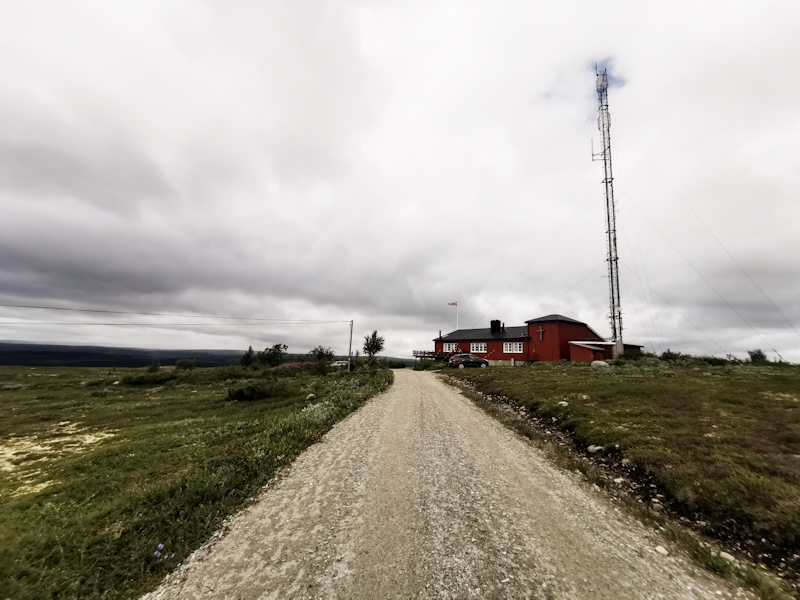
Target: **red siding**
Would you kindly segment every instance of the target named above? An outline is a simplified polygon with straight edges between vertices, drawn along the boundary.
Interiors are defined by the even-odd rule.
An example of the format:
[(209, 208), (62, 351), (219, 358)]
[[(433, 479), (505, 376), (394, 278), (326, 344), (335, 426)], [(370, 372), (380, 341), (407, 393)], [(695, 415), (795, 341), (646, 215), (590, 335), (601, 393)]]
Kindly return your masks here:
[[(487, 355), (477, 354), (489, 360), (501, 360), (510, 361), (512, 358), (518, 361), (523, 361), (528, 360), (527, 355), (527, 350), (528, 342), (522, 338), (518, 338), (514, 339), (510, 339), (493, 341), (487, 342)], [(503, 351), (505, 342), (522, 342), (522, 353), (506, 353)]]
[[(522, 338), (486, 341), (487, 347), (487, 352), (473, 354), (492, 360), (510, 361), (512, 358), (521, 361), (595, 360), (605, 358), (611, 358), (612, 352), (612, 347), (604, 347), (602, 352), (586, 349), (586, 358), (573, 358), (573, 346), (568, 342), (578, 340), (583, 341), (596, 340), (597, 336), (587, 325), (557, 321), (541, 323), (532, 323), (528, 325), (528, 339)], [(503, 342), (519, 341), (523, 342), (523, 353), (503, 353)], [(470, 341), (457, 342), (459, 352), (470, 352)], [(443, 342), (435, 342), (435, 351), (443, 352)], [(543, 334), (540, 340), (540, 328)], [(577, 354), (583, 356), (583, 351)]]
[[(531, 338), (531, 346), (530, 351), (539, 357), (528, 360), (551, 361), (570, 360), (570, 348), (569, 341), (578, 340), (589, 340), (596, 339), (596, 335), (585, 325), (576, 323), (558, 322), (551, 322), (547, 323), (532, 323), (528, 325), (528, 334)], [(540, 340), (540, 330), (544, 330), (541, 334)]]
[(570, 352), (570, 361), (590, 361), (594, 360), (595, 353), (592, 349), (572, 344), (571, 343), (569, 348)]
[[(519, 361), (532, 360), (528, 358), (528, 342), (521, 338), (512, 340), (504, 340), (486, 341), (487, 349), (486, 353), (480, 352), (474, 352), (475, 355), (490, 360), (506, 360), (510, 361), (513, 358)], [(523, 353), (503, 353), (503, 344), (508, 341), (522, 341), (523, 345)], [(464, 342), (458, 342), (458, 348), (460, 352), (471, 352), (471, 342), (468, 341)], [(444, 342), (435, 342), (435, 352), (443, 352)]]
[(570, 356), (570, 361), (584, 361), (605, 360), (605, 348), (601, 346), (599, 350), (594, 350), (573, 344), (569, 344)]

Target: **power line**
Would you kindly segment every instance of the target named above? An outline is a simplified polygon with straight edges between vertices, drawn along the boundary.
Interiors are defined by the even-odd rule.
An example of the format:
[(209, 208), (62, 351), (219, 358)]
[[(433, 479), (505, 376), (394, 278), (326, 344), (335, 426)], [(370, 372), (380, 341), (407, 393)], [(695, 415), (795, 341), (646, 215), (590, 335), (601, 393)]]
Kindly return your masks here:
[(130, 315), (153, 316), (162, 316), (192, 318), (211, 319), (217, 319), (272, 322), (279, 324), (320, 323), (349, 323), (349, 320), (315, 320), (293, 319), (284, 319), (251, 317), (186, 314), (146, 312), (80, 308), (8, 304), (0, 304), (0, 307), (51, 310), (92, 313)]
[[(662, 353), (665, 349), (663, 342), (663, 335), (658, 317), (658, 313), (655, 308), (655, 302), (651, 290), (649, 296), (645, 289), (643, 283), (640, 278), (640, 289), (643, 295), (653, 328), (654, 336), (660, 342)], [(645, 278), (644, 280), (649, 284), (649, 278), (637, 228), (634, 214), (631, 210), (630, 215), (631, 215), (630, 222), (632, 226), (633, 234), (634, 239), (638, 248), (639, 258)], [(634, 263), (634, 267), (638, 278), (639, 274), (639, 267), (636, 255), (632, 248), (630, 239), (625, 228), (625, 221), (620, 219), (620, 224), (625, 234), (625, 240)], [(623, 185), (621, 187), (623, 194), (628, 197), (623, 170), (619, 168), (619, 161), (617, 164), (617, 170), (620, 176), (620, 180)], [(616, 153), (619, 157), (619, 148)], [(626, 286), (626, 291), (630, 292)]]
[[(644, 284), (648, 286), (647, 287), (676, 312), (696, 329), (706, 337), (722, 351), (723, 353), (728, 354), (726, 350), (717, 342), (687, 317), (678, 309), (647, 283)], [(639, 278), (637, 274), (621, 261), (620, 264), (633, 274), (635, 277)]]
[[(196, 327), (219, 326), (252, 326), (257, 323), (152, 323), (134, 322), (128, 323), (112, 322), (108, 323), (88, 322), (62, 322), (40, 321), (20, 321), (6, 322), (0, 321), (0, 325), (49, 325), (70, 326), (74, 325), (83, 326), (131, 326), (154, 327), (174, 327), (185, 326)], [(306, 320), (304, 321), (282, 321), (270, 322), (271, 325), (300, 325), (319, 324), (348, 323), (351, 321), (314, 321)]]
[[(800, 337), (800, 333), (779, 308), (743, 267), (693, 208), (645, 151), (618, 118), (616, 118), (620, 125), (634, 143), (653, 166), (664, 179), (691, 212), (703, 226), (717, 243), (742, 272), (795, 332)], [(780, 358), (780, 353), (775, 352)]]
[(648, 332), (645, 326), (637, 305), (633, 298), (633, 296), (630, 292), (625, 281), (624, 277), (620, 275), (620, 279), (633, 306), (637, 317), (639, 320), (643, 330), (650, 344), (654, 351), (656, 349)]
[[(653, 309), (644, 288), (641, 278), (639, 280), (640, 288), (644, 298), (646, 307), (649, 312), (651, 323), (653, 327), (654, 336), (658, 336), (658, 329), (656, 328), (654, 316), (655, 311)], [(624, 222), (620, 219), (620, 225), (624, 235), (625, 241), (628, 247), (632, 260), (638, 277), (639, 273), (638, 263), (632, 249), (627, 231), (624, 226)], [(626, 291), (632, 302), (634, 302), (633, 296), (625, 283), (624, 278), (621, 278)], [(639, 320), (649, 339), (649, 334), (648, 334), (641, 317), (634, 303), (637, 313)], [(640, 257), (644, 266), (643, 258), (640, 255)]]
[(769, 348), (782, 360), (782, 356), (764, 337), (721, 293), (693, 264), (671, 241), (631, 198), (625, 194), (631, 204), (637, 208), (647, 220), (698, 275), (723, 301), (756, 335), (760, 337)]
[(462, 316), (464, 318), (474, 302), (479, 296), (490, 279), (524, 228), (530, 218), (541, 204), (544, 197), (560, 174), (566, 164), (580, 143), (593, 120), (596, 111), (593, 112), (588, 119), (584, 128), (575, 144), (570, 151), (553, 177), (544, 189), (531, 210), (522, 222), (516, 233), (507, 246), (476, 294), (472, 298)]
[(537, 254), (510, 284), (495, 302), (475, 323), (473, 327), (484, 318), (515, 284), (530, 267), (558, 236), (566, 226), (572, 220), (588, 201), (600, 185), (599, 182), (587, 197), (562, 225), (550, 239), (540, 250)]
[(579, 285), (597, 270), (606, 261), (603, 260), (575, 284), (565, 292), (557, 299), (549, 305), (541, 312), (545, 314), (563, 298)]

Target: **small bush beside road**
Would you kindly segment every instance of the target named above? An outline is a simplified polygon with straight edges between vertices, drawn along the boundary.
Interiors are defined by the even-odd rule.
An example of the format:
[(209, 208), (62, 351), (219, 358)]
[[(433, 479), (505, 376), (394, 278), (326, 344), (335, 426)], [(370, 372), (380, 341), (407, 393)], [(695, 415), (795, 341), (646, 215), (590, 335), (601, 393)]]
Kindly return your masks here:
[(418, 371), (436, 370), (440, 370), (448, 364), (441, 361), (436, 361), (429, 359), (421, 359), (418, 364), (413, 367), (413, 370)]

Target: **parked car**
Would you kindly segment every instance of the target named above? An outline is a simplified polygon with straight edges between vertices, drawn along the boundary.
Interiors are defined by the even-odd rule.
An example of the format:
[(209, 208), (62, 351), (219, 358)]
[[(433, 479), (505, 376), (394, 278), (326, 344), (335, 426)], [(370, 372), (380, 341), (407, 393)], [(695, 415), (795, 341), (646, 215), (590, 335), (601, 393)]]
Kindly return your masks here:
[(347, 367), (348, 363), (348, 361), (341, 360), (337, 360), (337, 361), (332, 362), (330, 366), (335, 367)]
[(484, 368), (489, 365), (489, 361), (471, 354), (459, 354), (452, 356), (449, 360), (449, 367), (458, 368), (462, 369), (468, 367), (475, 367)]

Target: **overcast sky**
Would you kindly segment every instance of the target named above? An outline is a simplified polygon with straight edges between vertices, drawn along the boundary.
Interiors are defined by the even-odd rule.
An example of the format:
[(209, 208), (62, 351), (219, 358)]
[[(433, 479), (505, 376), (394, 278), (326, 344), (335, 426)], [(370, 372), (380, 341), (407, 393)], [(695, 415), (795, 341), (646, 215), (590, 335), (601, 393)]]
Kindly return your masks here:
[[(608, 67), (625, 341), (656, 350), (742, 356), (755, 347), (800, 363), (800, 2), (626, 2), (284, 1), (24, 1), (0, 3), (0, 303), (129, 311), (355, 322), (356, 347), (373, 328), (386, 337), (386, 355), (407, 356), (415, 349), (432, 349), (432, 337), (455, 329), (457, 300), (462, 328), (487, 326), (493, 317), (513, 326), (549, 313), (566, 314), (609, 336), (601, 163), (591, 161), (591, 143), (599, 140), (594, 64)], [(295, 353), (323, 344), (346, 354), (349, 324), (245, 325), (195, 319), (0, 308), (0, 339), (163, 348), (259, 348), (282, 341)]]

